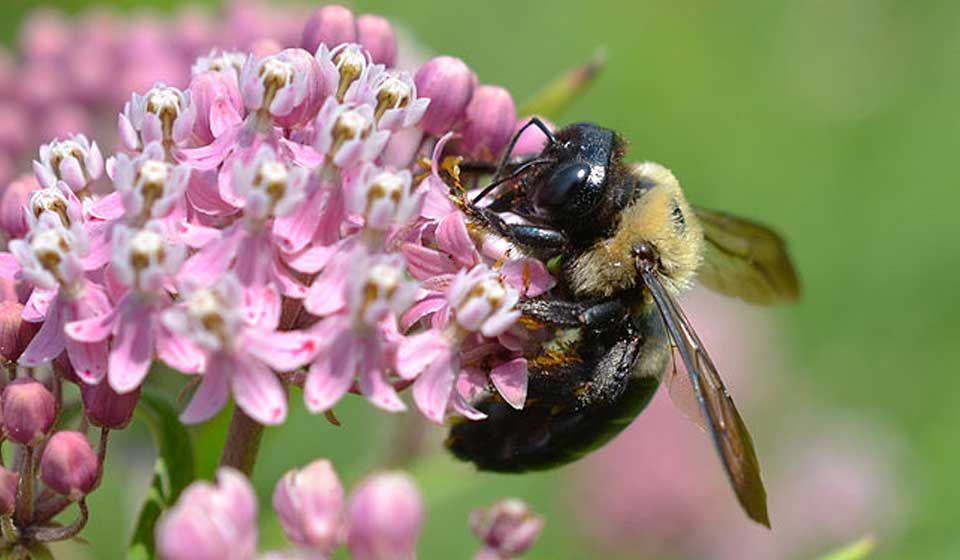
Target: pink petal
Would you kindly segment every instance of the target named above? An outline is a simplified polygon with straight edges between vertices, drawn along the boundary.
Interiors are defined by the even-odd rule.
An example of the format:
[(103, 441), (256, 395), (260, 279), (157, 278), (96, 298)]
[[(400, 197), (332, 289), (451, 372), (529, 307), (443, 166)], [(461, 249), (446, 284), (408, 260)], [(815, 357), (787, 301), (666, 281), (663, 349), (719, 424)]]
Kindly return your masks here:
[(192, 424), (203, 422), (211, 418), (223, 408), (229, 395), (227, 368), (233, 368), (232, 361), (221, 356), (215, 356), (209, 361), (207, 369), (203, 375), (200, 385), (185, 410), (180, 414), (180, 419), (183, 423)]
[(88, 211), (91, 217), (106, 221), (118, 219), (125, 213), (120, 192), (113, 192), (99, 199), (90, 207)]
[(468, 233), (462, 212), (454, 212), (449, 214), (439, 222), (436, 233), (438, 246), (445, 252), (449, 254), (465, 267), (473, 266), (478, 260), (475, 246)]
[(275, 374), (265, 365), (259, 361), (250, 357), (245, 356), (234, 360), (235, 369), (231, 378), (231, 386), (237, 405), (254, 420), (266, 425), (276, 425), (281, 423), (285, 420), (287, 411), (286, 392)]
[(483, 420), (487, 418), (487, 415), (474, 407), (455, 390), (452, 394), (451, 403), (451, 408), (458, 414), (470, 420), (475, 421)]
[(225, 96), (214, 101), (210, 109), (209, 117), (210, 125), (210, 129), (214, 137), (219, 137), (227, 131), (241, 124), (242, 122), (242, 117), (238, 109)]
[(76, 158), (68, 157), (59, 164), (59, 169), (62, 179), (69, 185), (72, 190), (81, 190), (86, 184), (86, 180), (79, 162)]
[(83, 381), (89, 384), (98, 384), (106, 375), (108, 370), (109, 348), (107, 341), (91, 343), (83, 343), (67, 338), (65, 345), (68, 357), (75, 370), (78, 377)]
[(341, 399), (353, 383), (353, 376), (351, 371), (345, 368), (333, 369), (330, 356), (321, 356), (310, 368), (304, 387), (305, 402), (307, 409), (314, 413), (322, 412), (328, 410)]
[(364, 340), (362, 344), (365, 357), (365, 366), (360, 373), (359, 380), (359, 389), (371, 403), (380, 408), (392, 412), (404, 411), (406, 407), (391, 384), (386, 381), (383, 358), (383, 349), (378, 339), (374, 337), (369, 337)]
[(178, 276), (181, 281), (189, 281), (204, 287), (212, 285), (226, 272), (237, 253), (237, 248), (244, 237), (242, 229), (236, 228), (231, 231), (226, 232), (224, 238), (208, 243), (204, 248), (187, 259), (182, 266)]
[(290, 155), (292, 160), (299, 165), (308, 169), (312, 169), (322, 164), (325, 158), (324, 154), (311, 147), (291, 141), (283, 137), (280, 141), (281, 145)]
[(106, 339), (111, 335), (116, 322), (117, 314), (115, 309), (108, 313), (103, 315), (71, 322), (66, 324), (65, 329), (66, 335), (71, 339), (77, 342), (84, 342), (89, 343), (102, 341)]
[(457, 358), (449, 352), (431, 362), (417, 379), (413, 386), (413, 397), (418, 407), (427, 418), (436, 423), (443, 423), (446, 411), (453, 389), (456, 372), (459, 367)]
[(64, 334), (64, 325), (63, 304), (58, 297), (55, 301), (49, 303), (44, 323), (22, 354), (18, 361), (21, 365), (30, 366), (37, 366), (56, 358), (65, 348), (66, 338)]
[(289, 331), (271, 331), (259, 329), (255, 329), (245, 338), (244, 349), (274, 369), (280, 371), (293, 371), (307, 364), (315, 358), (320, 346), (320, 339), (315, 335), (307, 332)]
[(302, 250), (311, 240), (322, 218), (322, 213), (317, 211), (316, 207), (307, 200), (292, 213), (275, 219), (273, 227), (273, 233), (279, 239), (282, 250), (288, 253), (293, 253)]
[(142, 383), (150, 367), (153, 357), (153, 322), (150, 316), (150, 310), (142, 306), (126, 310), (113, 341), (109, 357), (108, 370), (108, 379), (111, 387), (120, 394), (135, 390)]
[(459, 268), (452, 257), (446, 254), (423, 246), (410, 243), (406, 243), (401, 246), (401, 251), (406, 258), (408, 270), (415, 279), (422, 280), (435, 276), (455, 273)]
[(492, 369), (489, 375), (490, 379), (504, 400), (514, 408), (519, 410), (523, 408), (526, 399), (528, 379), (527, 361), (523, 358), (517, 358), (508, 362), (499, 365)]
[(506, 282), (517, 290), (521, 296), (529, 298), (538, 296), (550, 290), (556, 285), (556, 281), (541, 260), (529, 258), (520, 258), (508, 261), (502, 267), (500, 272)]
[(236, 145), (236, 141), (243, 129), (243, 125), (238, 125), (229, 129), (217, 138), (209, 145), (197, 148), (180, 150), (180, 156), (181, 160), (199, 170), (213, 170), (219, 166)]
[(346, 306), (346, 289), (347, 279), (345, 271), (336, 266), (328, 266), (316, 279), (310, 288), (304, 302), (304, 307), (313, 315), (324, 316), (334, 313)]
[(236, 213), (237, 209), (229, 204), (220, 197), (217, 185), (217, 176), (215, 171), (200, 172), (195, 170), (191, 175), (186, 192), (186, 196), (191, 205), (203, 214), (222, 216)]
[(441, 295), (429, 296), (419, 301), (409, 308), (402, 316), (400, 320), (400, 326), (403, 331), (407, 330), (425, 316), (436, 312), (443, 308), (446, 304), (446, 298)]
[(47, 290), (35, 288), (31, 293), (24, 307), (22, 315), (23, 320), (30, 322), (39, 322), (43, 321), (48, 311), (50, 305), (58, 294), (58, 290)]
[(396, 367), (398, 374), (407, 379), (413, 379), (425, 369), (431, 363), (440, 360), (443, 356), (447, 356), (451, 353), (450, 342), (441, 332), (434, 330), (430, 330), (405, 338), (399, 345), (397, 350)]
[(187, 339), (171, 332), (161, 322), (156, 327), (156, 337), (155, 344), (158, 358), (175, 370), (185, 373), (199, 373), (205, 365), (205, 355), (197, 346)]
[(285, 261), (294, 270), (308, 274), (313, 274), (324, 268), (337, 251), (338, 245), (321, 246), (317, 244), (306, 248), (298, 253), (283, 256)]

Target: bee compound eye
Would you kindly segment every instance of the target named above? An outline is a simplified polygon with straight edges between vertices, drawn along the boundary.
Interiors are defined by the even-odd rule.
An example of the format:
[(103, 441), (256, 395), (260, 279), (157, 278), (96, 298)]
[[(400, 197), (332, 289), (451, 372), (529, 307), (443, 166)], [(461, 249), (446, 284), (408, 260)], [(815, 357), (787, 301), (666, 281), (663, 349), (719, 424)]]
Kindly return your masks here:
[(657, 255), (652, 245), (646, 242), (642, 242), (633, 246), (632, 250), (637, 263), (648, 264), (652, 264), (657, 262)]
[(552, 172), (536, 193), (534, 202), (538, 209), (545, 210), (556, 210), (562, 208), (576, 198), (577, 194), (588, 179), (590, 172), (590, 167), (584, 163), (574, 163), (561, 166)]

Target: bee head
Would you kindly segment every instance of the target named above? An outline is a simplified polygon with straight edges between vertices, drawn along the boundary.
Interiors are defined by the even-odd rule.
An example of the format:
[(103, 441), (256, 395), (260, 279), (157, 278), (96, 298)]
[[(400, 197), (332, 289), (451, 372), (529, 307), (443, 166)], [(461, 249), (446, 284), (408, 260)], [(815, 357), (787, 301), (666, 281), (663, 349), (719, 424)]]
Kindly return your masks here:
[(685, 290), (691, 285), (703, 258), (703, 232), (696, 216), (686, 199), (678, 182), (670, 171), (655, 163), (640, 164), (644, 176), (654, 178), (634, 203), (624, 214), (622, 228), (628, 232), (635, 266), (657, 272), (667, 289), (675, 293)]

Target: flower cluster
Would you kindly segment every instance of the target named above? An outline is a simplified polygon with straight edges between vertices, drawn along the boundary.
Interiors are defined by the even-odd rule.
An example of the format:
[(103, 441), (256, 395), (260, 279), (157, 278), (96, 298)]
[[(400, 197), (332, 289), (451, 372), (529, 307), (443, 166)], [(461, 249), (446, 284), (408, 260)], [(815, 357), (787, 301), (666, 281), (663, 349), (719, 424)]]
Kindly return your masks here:
[(438, 56), (411, 73), (391, 67), (397, 56), (394, 30), (381, 17), (355, 15), (340, 6), (327, 6), (308, 20), (300, 49), (261, 44), (251, 52), (214, 51), (194, 63), (188, 88), (159, 83), (131, 96), (118, 116), (120, 151), (106, 158), (98, 143), (78, 133), (43, 144), (33, 165), (35, 176), (3, 204), (10, 252), (0, 255), (10, 298), (23, 304), (22, 320), (40, 328), (19, 358), (19, 365), (35, 369), (55, 362), (58, 374), (89, 388), (105, 384), (118, 395), (130, 395), (142, 385), (154, 359), (197, 379), (195, 393), (180, 418), (189, 423), (204, 421), (220, 411), (231, 395), (246, 414), (261, 424), (282, 424), (287, 414), (286, 384), (302, 384), (308, 410), (328, 412), (346, 392), (361, 393), (376, 407), (395, 412), (406, 408), (397, 391), (412, 386), (413, 400), (426, 417), (439, 423), (450, 413), (482, 419), (468, 401), (478, 390), (497, 390), (513, 407), (523, 407), (528, 366), (520, 351), (526, 332), (516, 324), (518, 300), (550, 290), (554, 281), (540, 261), (513, 254), (509, 246), (472, 236), (456, 197), (462, 186), (453, 153), (488, 161), (501, 152), (518, 125), (513, 102), (503, 88), (481, 85), (461, 60)]
[[(170, 560), (235, 558), (239, 560), (262, 559), (328, 558), (344, 544), (353, 560), (412, 560), (415, 556), (425, 512), (422, 497), (413, 480), (401, 472), (380, 472), (371, 475), (359, 483), (348, 498), (330, 462), (321, 458), (303, 468), (287, 471), (275, 485), (271, 503), (285, 535), (294, 548), (290, 551), (273, 551), (258, 555), (257, 497), (249, 481), (240, 473), (227, 467), (218, 471), (216, 485), (198, 481), (186, 489), (175, 506), (166, 513), (157, 526), (156, 537), (160, 558)], [(486, 510), (477, 510), (470, 518), (471, 528), (485, 543), (477, 559), (508, 559), (519, 555), (531, 545), (541, 530), (542, 520), (531, 513), (522, 501), (511, 499), (502, 501)]]

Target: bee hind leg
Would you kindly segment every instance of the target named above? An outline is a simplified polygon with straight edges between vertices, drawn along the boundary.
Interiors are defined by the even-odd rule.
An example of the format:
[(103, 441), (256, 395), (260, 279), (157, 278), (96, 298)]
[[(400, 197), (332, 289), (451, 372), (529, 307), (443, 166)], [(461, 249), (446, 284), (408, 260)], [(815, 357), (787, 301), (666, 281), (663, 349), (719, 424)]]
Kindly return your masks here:
[(615, 299), (592, 301), (578, 301), (548, 300), (540, 298), (534, 298), (520, 303), (519, 308), (523, 314), (548, 324), (566, 327), (585, 327), (593, 331), (600, 332), (608, 330), (621, 324), (627, 318), (628, 310), (622, 301)]

